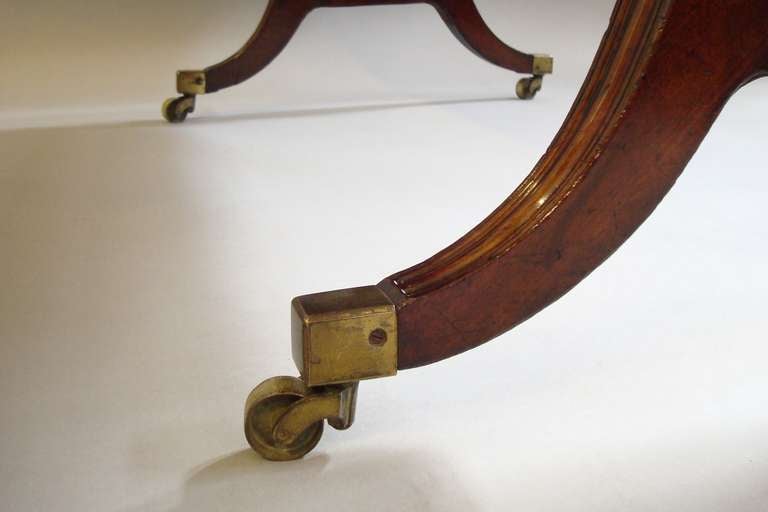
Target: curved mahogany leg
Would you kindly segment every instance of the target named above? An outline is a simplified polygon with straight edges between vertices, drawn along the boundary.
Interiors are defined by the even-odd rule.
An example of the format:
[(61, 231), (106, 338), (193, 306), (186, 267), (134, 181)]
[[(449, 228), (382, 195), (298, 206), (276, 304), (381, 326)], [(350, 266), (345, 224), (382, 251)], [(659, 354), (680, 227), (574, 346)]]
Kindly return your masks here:
[(524, 73), (533, 73), (533, 55), (523, 53), (507, 45), (496, 36), (485, 22), (473, 1), (451, 0), (440, 0), (430, 2), (458, 40), (474, 54), (483, 59), (498, 66), (514, 71)]
[(318, 3), (314, 0), (270, 0), (259, 26), (246, 44), (234, 55), (219, 63), (206, 68), (205, 72), (206, 82), (205, 92), (209, 93), (241, 83), (261, 71), (273, 61), (287, 45), (306, 16)]
[[(500, 207), (465, 237), (425, 262), (388, 278), (376, 286), (298, 297), (293, 303), (294, 358), (304, 381), (311, 388), (394, 374), (396, 370), (422, 366), (467, 351), (511, 329), (561, 297), (595, 269), (639, 227), (668, 192), (693, 155), (731, 94), (750, 81), (768, 74), (768, 2), (760, 0), (620, 0), (587, 79), (560, 132), (534, 170)], [(307, 425), (318, 417), (308, 414)], [(343, 389), (338, 387), (339, 400), (343, 401)]]
[(522, 99), (532, 99), (541, 88), (543, 75), (551, 73), (553, 65), (552, 58), (546, 55), (533, 55), (523, 53), (509, 46), (497, 37), (484, 21), (473, 0), (433, 0), (429, 2), (435, 8), (454, 35), (466, 48), (479, 57), (493, 64), (516, 72), (533, 74), (532, 78), (524, 79), (518, 82), (517, 95)]
[(589, 75), (563, 127), (538, 165), (517, 190), (477, 228), (426, 262), (392, 276), (379, 284), (397, 307), (400, 369), (428, 364), (475, 347), (516, 326), (562, 296), (608, 258), (654, 210), (686, 166), (729, 97), (744, 84), (766, 73), (768, 58), (768, 2), (757, 0), (726, 1), (670, 0), (619, 0), (611, 23)]
[(194, 112), (196, 95), (210, 93), (236, 85), (248, 79), (263, 69), (277, 57), (287, 45), (306, 16), (316, 6), (317, 0), (270, 0), (258, 27), (246, 44), (231, 57), (202, 71), (178, 71), (177, 76), (177, 90), (183, 96), (165, 102), (162, 109), (163, 116), (168, 121), (174, 123), (184, 121), (189, 113)]
[(287, 45), (306, 16), (316, 8), (428, 3), (434, 7), (451, 30), (462, 43), (475, 54), (489, 62), (516, 72), (531, 74), (532, 78), (524, 78), (518, 84), (517, 93), (520, 98), (530, 99), (540, 90), (543, 75), (552, 72), (552, 58), (545, 55), (532, 55), (523, 53), (505, 44), (496, 37), (484, 21), (472, 0), (270, 0), (259, 26), (245, 45), (231, 57), (202, 71), (180, 71), (177, 75), (177, 90), (183, 96), (166, 101), (162, 109), (164, 117), (171, 122), (182, 122), (194, 109), (196, 95), (210, 93), (242, 83), (261, 71), (275, 59)]

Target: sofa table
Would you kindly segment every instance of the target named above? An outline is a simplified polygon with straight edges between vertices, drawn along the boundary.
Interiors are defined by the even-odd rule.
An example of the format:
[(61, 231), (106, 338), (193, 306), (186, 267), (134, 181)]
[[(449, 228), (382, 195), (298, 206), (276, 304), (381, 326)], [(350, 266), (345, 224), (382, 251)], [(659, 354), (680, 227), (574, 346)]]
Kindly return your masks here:
[(532, 75), (517, 81), (516, 95), (522, 99), (532, 99), (542, 87), (543, 76), (553, 72), (553, 58), (543, 54), (525, 54), (507, 45), (496, 37), (484, 21), (473, 0), (270, 0), (260, 23), (254, 34), (240, 50), (227, 59), (202, 70), (177, 72), (177, 90), (182, 96), (169, 99), (163, 104), (162, 113), (166, 120), (173, 123), (183, 122), (190, 113), (194, 112), (197, 95), (212, 93), (242, 83), (260, 72), (278, 56), (289, 42), (307, 15), (312, 11), (319, 8), (412, 4), (426, 3), (432, 5), (459, 41), (468, 49), (479, 57), (495, 65), (517, 72)]

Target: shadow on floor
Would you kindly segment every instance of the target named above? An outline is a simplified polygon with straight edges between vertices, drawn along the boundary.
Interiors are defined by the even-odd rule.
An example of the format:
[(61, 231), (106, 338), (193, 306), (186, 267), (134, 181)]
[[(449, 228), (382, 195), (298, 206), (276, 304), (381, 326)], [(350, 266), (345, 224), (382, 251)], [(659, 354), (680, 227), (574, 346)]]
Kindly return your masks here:
[[(445, 474), (436, 475), (430, 468), (436, 468), (436, 463), (430, 455), (399, 452), (363, 452), (336, 459), (322, 453), (311, 455), (301, 461), (278, 463), (265, 461), (250, 450), (242, 450), (211, 461), (192, 471), (185, 481), (180, 502), (169, 509), (174, 512), (207, 511), (217, 510), (288, 511), (316, 510), (353, 511), (461, 511), (472, 510), (477, 508), (451, 477), (451, 483), (444, 480)], [(160, 508), (149, 505), (141, 507), (142, 510)]]

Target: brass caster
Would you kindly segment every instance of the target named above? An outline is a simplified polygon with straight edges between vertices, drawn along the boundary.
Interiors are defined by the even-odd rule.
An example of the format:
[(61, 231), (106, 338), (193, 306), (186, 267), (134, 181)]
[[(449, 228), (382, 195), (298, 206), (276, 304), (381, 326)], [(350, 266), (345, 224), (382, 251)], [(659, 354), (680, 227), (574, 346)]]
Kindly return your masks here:
[(516, 93), (519, 98), (525, 100), (533, 99), (541, 89), (543, 84), (543, 76), (553, 72), (554, 62), (551, 56), (544, 54), (534, 54), (532, 64), (532, 76), (524, 78), (519, 80), (516, 87)]
[(163, 117), (170, 123), (182, 123), (190, 113), (194, 112), (195, 106), (195, 95), (184, 95), (176, 98), (170, 98), (163, 103), (162, 110)]
[(516, 87), (516, 93), (519, 98), (525, 100), (533, 99), (540, 90), (541, 90), (543, 82), (543, 76), (539, 75), (533, 75), (535, 76), (523, 78), (519, 80)]
[(325, 418), (332, 427), (341, 430), (349, 428), (354, 420), (358, 382), (309, 388), (302, 380), (292, 377), (274, 377), (263, 382), (252, 391), (246, 400), (244, 424), (246, 438), (253, 449), (266, 459), (273, 461), (287, 461), (300, 459), (312, 450), (321, 439)]
[(284, 461), (300, 459), (314, 448), (321, 438), (325, 419), (334, 429), (347, 430), (354, 420), (359, 380), (394, 376), (397, 372), (397, 322), (395, 305), (376, 285), (296, 297), (292, 302), (291, 327), (293, 357), (302, 378), (276, 377), (264, 381), (251, 392), (246, 401), (244, 423), (245, 435), (252, 448), (267, 460)]

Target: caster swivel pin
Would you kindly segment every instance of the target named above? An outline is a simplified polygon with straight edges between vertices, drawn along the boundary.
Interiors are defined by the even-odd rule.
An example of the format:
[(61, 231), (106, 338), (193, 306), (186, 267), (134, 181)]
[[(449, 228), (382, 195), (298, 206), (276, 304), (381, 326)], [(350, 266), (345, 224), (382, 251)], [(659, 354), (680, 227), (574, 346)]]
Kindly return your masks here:
[(292, 335), (293, 357), (302, 377), (275, 377), (262, 382), (251, 392), (246, 401), (244, 422), (245, 436), (252, 448), (268, 460), (279, 461), (297, 460), (310, 452), (321, 439), (325, 419), (334, 429), (345, 430), (354, 422), (358, 385), (360, 380), (396, 375), (397, 369), (397, 323), (395, 307), (379, 288), (372, 286), (304, 296), (292, 301)]
[(516, 93), (519, 99), (533, 99), (541, 89), (543, 84), (543, 75), (553, 73), (553, 58), (547, 55), (539, 54), (533, 55), (533, 76), (524, 78), (519, 80), (516, 87)]

